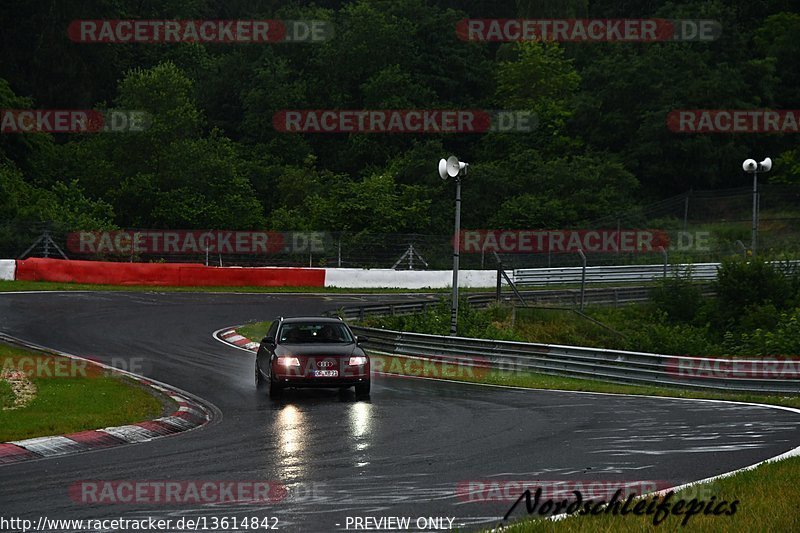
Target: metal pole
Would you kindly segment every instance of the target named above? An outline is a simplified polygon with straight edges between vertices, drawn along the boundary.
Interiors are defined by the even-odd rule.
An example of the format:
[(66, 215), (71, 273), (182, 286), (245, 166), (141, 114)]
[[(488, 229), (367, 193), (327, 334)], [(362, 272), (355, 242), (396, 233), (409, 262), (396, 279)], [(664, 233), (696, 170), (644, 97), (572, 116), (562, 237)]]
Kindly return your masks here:
[(663, 277), (665, 278), (667, 277), (668, 267), (668, 253), (664, 246), (660, 246), (659, 248), (663, 255), (664, 262), (663, 263)]
[(342, 243), (341, 239), (341, 235), (339, 236), (338, 245), (338, 267), (341, 268), (342, 266), (341, 246)]
[(502, 282), (501, 265), (498, 265), (497, 268), (496, 294), (496, 300), (499, 304), (501, 300)]
[(460, 226), (461, 194), (461, 185), (460, 176), (456, 176), (456, 193), (455, 226), (454, 241), (453, 264), (452, 300), (451, 311), (451, 335), (455, 336), (457, 332), (458, 298), (458, 280), (459, 260), (460, 244), (459, 240)]
[(43, 232), (44, 238), (44, 256), (45, 258), (49, 258), (50, 253), (49, 252), (50, 238), (49, 231), (48, 229), (44, 229), (44, 234)]
[(583, 311), (585, 302), (585, 294), (586, 272), (587, 262), (586, 257), (582, 249), (579, 249), (578, 252), (582, 260), (583, 265), (582, 266), (581, 289), (580, 296), (580, 310)]
[[(132, 263), (134, 262), (135, 252), (138, 252), (137, 245), (139, 232), (135, 231), (134, 231), (132, 235), (131, 248), (130, 262)], [(208, 266), (208, 264), (206, 261), (206, 266)]]
[(757, 178), (758, 172), (756, 171), (752, 173), (754, 177), (753, 182), (753, 190), (752, 223), (751, 248), (752, 256), (756, 256), (757, 239), (758, 217), (758, 209)]
[(684, 213), (683, 228), (684, 234), (687, 230), (688, 220), (689, 205), (690, 197), (692, 192), (692, 188), (687, 194), (684, 204)]

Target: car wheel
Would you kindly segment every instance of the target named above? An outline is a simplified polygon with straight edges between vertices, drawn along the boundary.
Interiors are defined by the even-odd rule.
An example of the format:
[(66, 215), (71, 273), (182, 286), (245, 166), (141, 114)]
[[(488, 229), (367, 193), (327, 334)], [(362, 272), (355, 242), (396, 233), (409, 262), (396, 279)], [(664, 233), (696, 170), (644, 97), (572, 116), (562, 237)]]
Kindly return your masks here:
[(283, 389), (282, 385), (279, 384), (274, 381), (270, 380), (269, 383), (269, 394), (270, 398), (278, 398), (281, 394)]
[(266, 381), (259, 369), (257, 362), (256, 361), (255, 368), (255, 383), (257, 390), (261, 390), (265, 389), (266, 385)]
[(370, 393), (370, 382), (368, 381), (365, 383), (355, 385), (355, 392), (357, 396), (362, 397), (368, 397)]

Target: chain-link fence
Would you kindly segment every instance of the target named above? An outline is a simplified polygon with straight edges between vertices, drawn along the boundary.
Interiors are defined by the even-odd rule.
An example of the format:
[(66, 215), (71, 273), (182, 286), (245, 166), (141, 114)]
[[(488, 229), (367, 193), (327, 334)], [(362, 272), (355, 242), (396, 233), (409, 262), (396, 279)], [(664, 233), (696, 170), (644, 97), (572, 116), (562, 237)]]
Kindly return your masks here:
[[(103, 232), (79, 231), (54, 223), (16, 221), (0, 225), (0, 258), (42, 257), (133, 262), (176, 262), (199, 263), (216, 266), (298, 266), (351, 268), (448, 269), (452, 267), (453, 238), (449, 235), (393, 234), (329, 232), (306, 232), (163, 230), (140, 228)], [(462, 236), (461, 269), (494, 269), (496, 265), (493, 252), (497, 251), (506, 268), (532, 268), (582, 265), (581, 248), (589, 265), (605, 265), (716, 262), (733, 255), (747, 256), (751, 249), (752, 191), (745, 189), (716, 191), (694, 191), (646, 206), (607, 216), (583, 227), (560, 230), (564, 242), (574, 233), (582, 238), (593, 233), (618, 239), (600, 251), (593, 252), (580, 239), (569, 246), (548, 245), (547, 233), (555, 241), (553, 230), (528, 232), (534, 236), (545, 234), (538, 247), (507, 247), (504, 235), (518, 239), (523, 232), (481, 232), (481, 238), (470, 246), (463, 245), (467, 238)], [(757, 251), (762, 256), (800, 256), (800, 187), (766, 185), (760, 188), (759, 199)], [(621, 235), (646, 231), (665, 237), (648, 248), (617, 246)]]

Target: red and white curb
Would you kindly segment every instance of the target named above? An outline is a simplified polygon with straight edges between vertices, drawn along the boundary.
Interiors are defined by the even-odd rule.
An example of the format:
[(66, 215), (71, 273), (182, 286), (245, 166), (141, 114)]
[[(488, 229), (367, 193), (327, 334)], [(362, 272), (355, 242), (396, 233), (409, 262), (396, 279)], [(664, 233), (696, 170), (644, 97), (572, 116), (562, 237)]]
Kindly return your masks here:
[(219, 341), (238, 348), (253, 352), (257, 352), (260, 344), (239, 334), (234, 328), (228, 327), (214, 332), (213, 337)]
[[(167, 396), (177, 403), (178, 409), (167, 416), (134, 424), (94, 430), (89, 430), (58, 436), (41, 437), (0, 443), (0, 466), (23, 461), (60, 456), (149, 441), (160, 438), (199, 428), (209, 423), (213, 417), (212, 409), (192, 398), (190, 394), (169, 385), (151, 380), (129, 372), (91, 361), (91, 363), (122, 374)], [(81, 360), (85, 359), (69, 354), (48, 349), (0, 334), (1, 337), (34, 349), (43, 350), (65, 357)]]

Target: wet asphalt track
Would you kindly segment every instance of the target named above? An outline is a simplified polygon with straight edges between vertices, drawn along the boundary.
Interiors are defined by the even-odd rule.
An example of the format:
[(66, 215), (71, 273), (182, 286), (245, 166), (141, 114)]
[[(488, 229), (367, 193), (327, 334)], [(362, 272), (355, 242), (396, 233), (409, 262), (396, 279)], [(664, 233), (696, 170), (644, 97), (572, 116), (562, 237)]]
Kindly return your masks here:
[[(800, 416), (789, 411), (727, 404), (538, 391), (523, 391), (398, 378), (374, 378), (371, 400), (366, 402), (328, 390), (290, 391), (277, 403), (256, 392), (252, 381), (254, 356), (214, 341), (211, 332), (225, 326), (282, 315), (312, 314), (360, 301), (360, 297), (265, 294), (254, 295), (159, 293), (0, 294), (0, 331), (29, 341), (79, 355), (134, 360), (146, 376), (183, 388), (217, 406), (222, 417), (202, 429), (144, 444), (0, 467), (0, 516), (65, 518), (277, 516), (281, 531), (325, 532), (344, 528), (346, 516), (456, 517), (455, 525), (495, 524), (509, 506), (509, 502), (465, 503), (455, 495), (458, 484), (468, 480), (653, 480), (678, 484), (747, 466), (800, 445)], [(72, 502), (67, 488), (78, 480), (276, 480), (290, 489), (287, 500), (275, 504), (207, 506), (145, 505), (88, 505)]]

